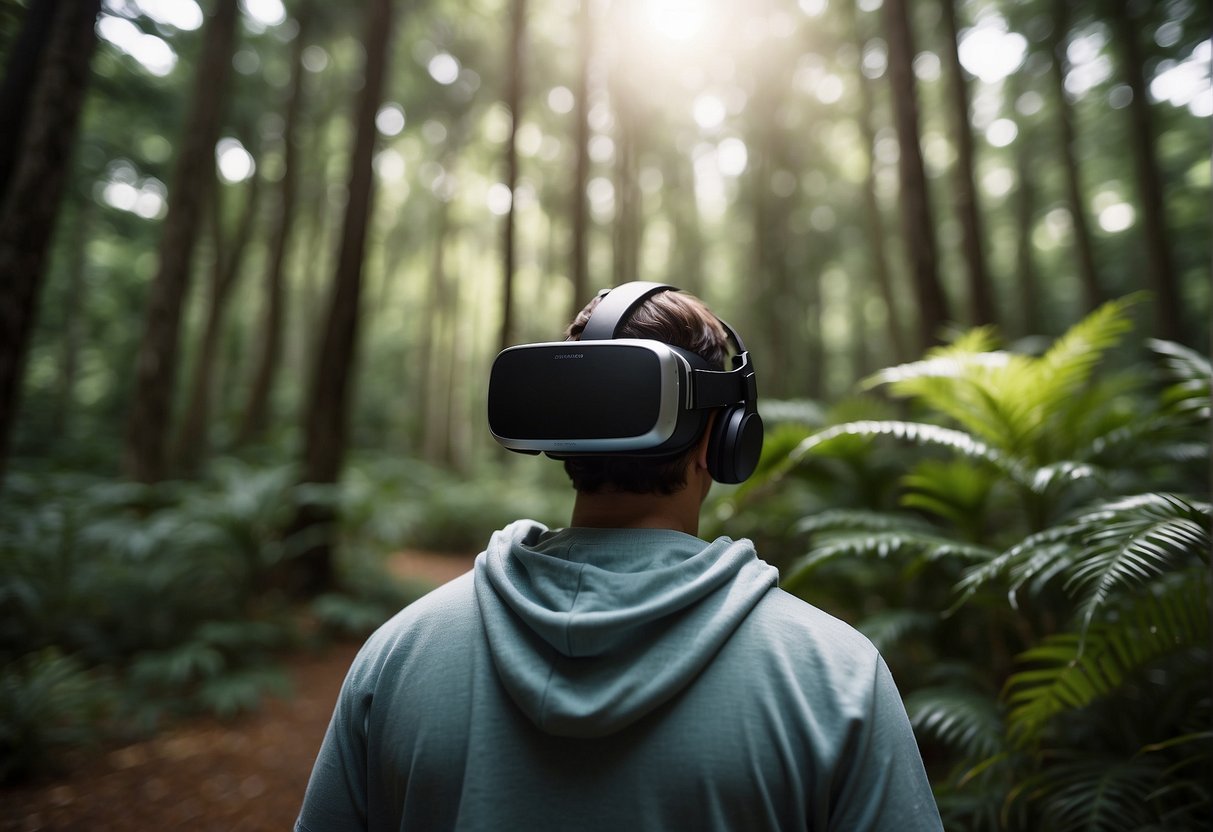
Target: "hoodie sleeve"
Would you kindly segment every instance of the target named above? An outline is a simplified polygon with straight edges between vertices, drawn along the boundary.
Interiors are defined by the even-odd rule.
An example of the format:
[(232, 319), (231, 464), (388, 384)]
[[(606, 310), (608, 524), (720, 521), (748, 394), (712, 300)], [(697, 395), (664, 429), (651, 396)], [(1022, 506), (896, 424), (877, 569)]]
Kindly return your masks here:
[(872, 697), (866, 718), (855, 725), (838, 772), (838, 789), (828, 828), (834, 832), (942, 832), (942, 825), (935, 801), (905, 709), (893, 679), (883, 659), (877, 655), (875, 664)]
[(312, 771), (294, 832), (341, 832), (367, 829), (367, 719), (372, 699), (364, 649), (353, 664), (343, 686)]

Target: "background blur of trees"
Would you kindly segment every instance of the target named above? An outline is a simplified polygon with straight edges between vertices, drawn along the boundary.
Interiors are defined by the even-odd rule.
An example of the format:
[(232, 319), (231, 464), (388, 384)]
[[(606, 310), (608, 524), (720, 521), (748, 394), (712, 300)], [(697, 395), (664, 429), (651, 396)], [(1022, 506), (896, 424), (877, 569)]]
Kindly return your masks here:
[[(431, 0), (421, 2), (276, 0), (0, 0), (0, 331), (0, 465), (10, 513), (26, 512), (5, 534), (6, 572), (29, 575), (35, 589), (5, 590), (42, 617), (33, 642), (94, 662), (120, 662), (146, 648), (218, 650), (204, 614), (186, 604), (154, 645), (110, 620), (114, 652), (73, 641), (61, 613), (80, 599), (35, 604), (40, 547), (99, 545), (121, 563), (155, 556), (158, 539), (189, 581), (214, 545), (235, 556), (221, 612), (235, 622), (261, 616), (268, 591), (313, 599), (345, 583), (351, 558), (413, 544), (476, 549), (485, 525), (524, 511), (560, 524), (566, 499), (557, 466), (499, 453), (484, 427), (484, 377), (501, 344), (553, 339), (596, 288), (632, 279), (666, 280), (700, 295), (739, 329), (757, 360), (772, 433), (765, 475), (778, 482), (807, 458), (806, 431), (827, 429), (863, 442), (893, 435), (957, 450), (929, 431), (891, 426), (908, 414), (969, 428), (988, 451), (980, 477), (936, 460), (934, 501), (964, 478), (980, 495), (1022, 487), (1029, 513), (1012, 522), (996, 512), (985, 529), (943, 512), (978, 563), (1101, 499), (1166, 490), (1190, 495), (1179, 511), (1208, 536), (1207, 435), (1183, 433), (1209, 415), (1201, 404), (1178, 408), (1168, 383), (1200, 388), (1210, 332), (1210, 6), (1201, 0)], [(1054, 344), (1073, 373), (1021, 389), (1065, 394), (1030, 410), (1009, 405), (1005, 448), (981, 432), (984, 417), (933, 399), (857, 404), (893, 381), (877, 371), (931, 355), (1041, 355)], [(773, 561), (805, 552), (803, 517), (828, 508), (894, 511), (876, 481), (899, 482), (876, 459), (843, 455), (827, 481), (859, 490), (768, 502), (724, 492), (718, 518), (743, 508)], [(1111, 475), (1060, 505), (1015, 477), (1040, 466), (1048, 482), (1084, 478), (1125, 443), (1157, 452), (1134, 479)], [(998, 617), (997, 684), (1013, 671), (1012, 655), (1066, 629), (1064, 605), (1020, 628)], [(1094, 361), (1110, 364), (1097, 397), (1062, 419), (1063, 398), (1089, 394)], [(959, 566), (940, 585), (987, 589), (1004, 575), (993, 567), (964, 579)], [(950, 601), (926, 591), (907, 606), (916, 614), (940, 614)], [(120, 532), (152, 528), (137, 554)], [(175, 665), (180, 679), (201, 679), (188, 656)], [(167, 532), (215, 525), (216, 539)], [(1034, 451), (1044, 426), (1065, 436)], [(1108, 406), (1098, 429), (1080, 421)], [(1155, 420), (1131, 430), (1132, 412)]]
[[(390, 60), (374, 112), (373, 180), (358, 303), (357, 360), (349, 367), (351, 445), (466, 470), (492, 453), (482, 423), (482, 378), (507, 326), (511, 341), (552, 337), (593, 288), (632, 278), (668, 280), (702, 294), (740, 328), (764, 362), (765, 395), (836, 398), (867, 372), (915, 354), (967, 325), (994, 323), (1008, 339), (1057, 335), (1102, 300), (1148, 288), (1142, 332), (1204, 346), (1209, 322), (1209, 13), (1199, 2), (824, 2), (534, 2), (400, 3), (388, 31)], [(200, 63), (226, 3), (106, 1), (78, 132), (60, 166), (64, 194), (42, 271), (37, 315), (25, 362), (9, 452), (20, 461), (56, 458), (117, 470), (126, 445), (160, 445), (150, 479), (176, 476), (256, 438), (288, 452), (296, 444), (333, 289), (349, 192), (368, 4), (244, 2), (218, 70)], [(139, 353), (167, 313), (149, 314), (154, 277), (180, 259), (180, 330), (154, 360)], [(207, 94), (216, 99), (214, 166), (182, 169), (201, 131), (187, 118)], [(19, 62), (25, 10), (57, 5), (5, 0), (0, 55), (10, 69)], [(148, 365), (161, 408), (133, 417)], [(176, 213), (185, 216), (189, 240), (169, 236)]]

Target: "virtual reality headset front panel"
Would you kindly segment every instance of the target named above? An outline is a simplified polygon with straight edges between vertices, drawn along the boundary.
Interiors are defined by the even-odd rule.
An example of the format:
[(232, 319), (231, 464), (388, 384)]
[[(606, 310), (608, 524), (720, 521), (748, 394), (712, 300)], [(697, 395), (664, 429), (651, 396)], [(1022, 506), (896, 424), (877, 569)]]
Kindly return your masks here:
[(667, 284), (634, 281), (600, 293), (601, 300), (585, 324), (580, 340), (528, 344), (507, 348), (498, 355), (491, 369), (488, 390), (488, 420), (491, 433), (500, 444), (513, 451), (564, 458), (593, 455), (669, 456), (684, 451), (703, 435), (711, 413), (716, 412), (708, 447), (709, 469), (717, 482), (743, 482), (755, 469), (762, 449), (763, 425), (757, 410), (756, 375), (748, 352), (735, 331), (720, 320), (737, 351), (728, 370), (713, 370), (700, 355), (656, 340), (614, 337), (632, 310), (656, 293), (679, 290)]
[(698, 356), (660, 342), (641, 339), (616, 339), (607, 341), (569, 341), (529, 344), (508, 348), (496, 358), (489, 377), (488, 418), (491, 433), (497, 441), (510, 450), (566, 456), (602, 453), (674, 453), (694, 441), (702, 425), (702, 418), (680, 418), (691, 406), (691, 371), (706, 364)]

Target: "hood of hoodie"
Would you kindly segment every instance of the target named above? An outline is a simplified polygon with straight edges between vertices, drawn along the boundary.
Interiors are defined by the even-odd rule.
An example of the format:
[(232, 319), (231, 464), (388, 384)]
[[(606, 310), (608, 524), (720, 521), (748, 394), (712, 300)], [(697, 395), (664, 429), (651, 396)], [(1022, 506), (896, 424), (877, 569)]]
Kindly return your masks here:
[(720, 538), (710, 543), (673, 530), (572, 528), (553, 532), (532, 521), (519, 521), (496, 533), (474, 564), (475, 591), (494, 667), (511, 698), (541, 730), (563, 737), (599, 737), (621, 730), (677, 695), (709, 662), (778, 578), (777, 569), (758, 559), (750, 541)]

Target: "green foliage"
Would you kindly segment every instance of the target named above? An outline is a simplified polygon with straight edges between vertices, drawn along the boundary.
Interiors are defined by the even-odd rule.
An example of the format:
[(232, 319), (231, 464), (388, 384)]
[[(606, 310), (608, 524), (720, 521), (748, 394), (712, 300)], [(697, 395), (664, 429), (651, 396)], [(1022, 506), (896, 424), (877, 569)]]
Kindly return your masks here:
[[(819, 488), (790, 525), (804, 553), (785, 574), (784, 586), (817, 601), (832, 602), (884, 649), (907, 696), (907, 708), (926, 753), (948, 829), (1199, 829), (1213, 803), (1213, 755), (1206, 737), (1210, 703), (1209, 562), (1212, 510), (1207, 498), (1210, 365), (1206, 358), (1174, 343), (1149, 341), (1155, 364), (1106, 367), (1129, 327), (1124, 300), (1103, 306), (1035, 357), (998, 349), (992, 329), (974, 330), (919, 361), (877, 372), (867, 385), (906, 400), (914, 419), (859, 418), (810, 428), (798, 443), (783, 442), (750, 493), (761, 495), (793, 482)], [(894, 499), (856, 505), (847, 493), (831, 504), (829, 484), (801, 473), (844, 460), (861, 466), (880, 458), (875, 448), (888, 448), (902, 466)]]
[(565, 523), (571, 506), (571, 490), (558, 464), (552, 463), (541, 470), (533, 465), (519, 466), (514, 470), (487, 470), (465, 477), (412, 459), (363, 460), (349, 467), (341, 489), (340, 502), (346, 539), (356, 546), (366, 546), (378, 551), (406, 548), (467, 554), (481, 551), (492, 532), (523, 516), (556, 526)]
[(13, 777), (30, 772), (21, 759), (48, 760), (64, 747), (118, 730), (148, 730), (164, 715), (207, 710), (226, 716), (254, 706), (265, 692), (283, 691), (284, 677), (273, 667), (274, 655), (298, 639), (286, 609), (265, 592), (270, 571), (291, 549), (276, 531), (296, 500), (290, 469), (255, 469), (230, 462), (217, 466), (210, 480), (199, 484), (169, 483), (153, 489), (80, 475), (11, 474), (0, 502), (0, 653), (5, 665), (5, 694), (14, 704), (0, 711), (0, 732), (7, 736), (0, 765)]
[(54, 648), (48, 648), (4, 664), (0, 673), (0, 782), (42, 772), (54, 765), (56, 755), (66, 749), (95, 741), (101, 737), (100, 725), (111, 715), (116, 703), (116, 690), (105, 676), (85, 669), (80, 661)]
[(1171, 575), (1174, 580), (1160, 584), (1152, 590), (1140, 590), (1128, 600), (1115, 618), (1106, 619), (1082, 633), (1062, 633), (1054, 635), (1019, 655), (1016, 662), (1023, 668), (1010, 677), (1006, 686), (1008, 737), (1017, 744), (1038, 743), (1047, 738), (1050, 721), (1088, 706), (1097, 699), (1116, 694), (1144, 669), (1158, 664), (1160, 659), (1181, 652), (1204, 651), (1203, 661), (1208, 662), (1209, 625), (1208, 604), (1209, 600), (1208, 575), (1198, 569)]

